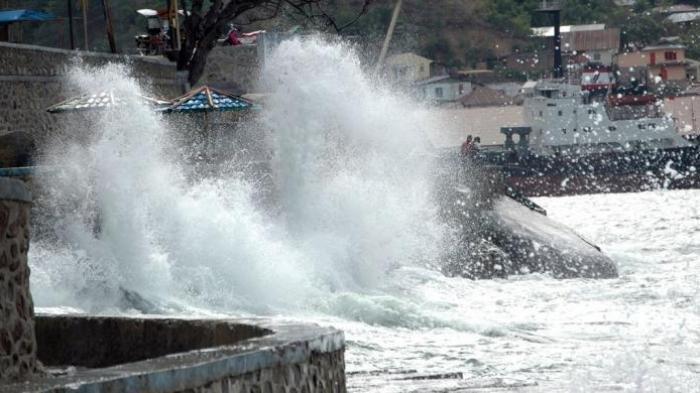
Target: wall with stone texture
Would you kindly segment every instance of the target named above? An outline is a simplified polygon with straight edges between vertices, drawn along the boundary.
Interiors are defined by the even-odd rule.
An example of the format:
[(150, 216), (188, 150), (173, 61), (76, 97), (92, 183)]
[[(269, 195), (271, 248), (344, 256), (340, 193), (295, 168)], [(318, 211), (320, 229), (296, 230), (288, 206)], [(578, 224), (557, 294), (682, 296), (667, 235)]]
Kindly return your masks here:
[(346, 393), (346, 386), (344, 368), (344, 351), (321, 354), (319, 353), (313, 355), (304, 363), (281, 365), (277, 367), (264, 369), (214, 382), (200, 388), (182, 391), (182, 393), (246, 393), (250, 392), (273, 393)]
[(199, 85), (211, 85), (239, 95), (256, 92), (257, 82), (259, 78), (261, 65), (263, 60), (262, 50), (262, 46), (254, 45), (248, 45), (244, 46), (219, 46), (214, 48), (210, 54), (203, 74), (201, 78), (198, 82)]
[(22, 181), (0, 177), (0, 380), (18, 379), (33, 374), (37, 367), (37, 356), (33, 304), (29, 284), (29, 269), (28, 265), (30, 197)]
[[(38, 356), (49, 375), (39, 375), (27, 381), (0, 383), (0, 391), (8, 393), (84, 391), (96, 392), (223, 393), (303, 393), (346, 393), (344, 352), (345, 344), (343, 333), (333, 328), (309, 324), (281, 323), (263, 319), (201, 320), (148, 317), (144, 318), (90, 316), (81, 315), (38, 315), (35, 320)], [(51, 374), (53, 370), (61, 370), (68, 366), (75, 366), (75, 372)]]
[(180, 94), (181, 90), (176, 82), (176, 70), (174, 65), (163, 59), (78, 51), (69, 51), (60, 49), (0, 42), (0, 135), (15, 131), (25, 131), (40, 140), (44, 137), (63, 128), (60, 115), (52, 115), (45, 111), (47, 107), (79, 94), (76, 88), (67, 84), (66, 75), (74, 65), (80, 63), (90, 66), (100, 66), (111, 62), (129, 64), (134, 76), (151, 84), (154, 95), (172, 98)]

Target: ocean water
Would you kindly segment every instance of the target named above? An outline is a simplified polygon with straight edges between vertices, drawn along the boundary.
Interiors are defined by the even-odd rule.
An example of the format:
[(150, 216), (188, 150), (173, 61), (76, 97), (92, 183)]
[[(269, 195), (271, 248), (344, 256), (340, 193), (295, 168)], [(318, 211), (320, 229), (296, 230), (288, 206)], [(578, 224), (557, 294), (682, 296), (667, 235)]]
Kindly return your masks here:
[[(439, 219), (431, 191), (435, 172), (434, 150), (426, 135), (435, 135), (442, 125), (436, 116), (366, 72), (351, 48), (341, 43), (312, 38), (286, 41), (267, 59), (260, 87), (271, 94), (248, 132), (263, 132), (266, 146), (273, 152), (269, 181), (275, 188), (276, 208), (267, 207), (258, 200), (259, 183), (240, 173), (236, 156), (200, 177), (179, 156), (178, 134), (197, 131), (153, 113), (133, 94), (149, 92), (119, 66), (74, 70), (69, 81), (87, 93), (108, 85), (126, 104), (99, 114), (79, 131), (90, 135), (88, 144), (57, 143), (48, 149), (45, 164), (54, 169), (36, 177), (42, 192), (36, 217), (38, 222), (30, 253), (33, 295), (39, 311), (134, 315), (145, 313), (191, 317), (263, 316), (336, 326), (346, 332), (348, 385), (353, 392), (436, 392), (494, 390), (565, 391), (694, 392), (700, 384), (700, 289), (697, 257), (700, 253), (699, 191), (664, 191), (634, 194), (589, 196), (537, 200), (557, 219), (599, 244), (620, 265), (621, 277), (614, 280), (555, 280), (543, 273), (482, 282), (446, 277), (440, 273), (441, 256), (451, 248), (453, 229)], [(143, 302), (127, 302), (124, 292), (137, 293)]]
[(511, 387), (507, 391), (615, 392), (700, 392), (700, 190), (598, 195), (537, 199), (538, 203), (547, 209), (550, 217), (568, 225), (597, 244), (617, 262), (621, 277), (611, 280), (557, 280), (538, 274), (499, 280), (470, 281), (435, 276), (430, 278), (406, 271), (403, 277), (407, 299), (424, 299), (420, 309), (438, 313), (442, 319), (454, 318), (448, 326), (418, 327), (390, 326), (374, 323), (336, 322), (345, 330), (350, 341), (347, 357), (350, 389), (359, 392), (403, 392), (500, 391), (497, 387)]

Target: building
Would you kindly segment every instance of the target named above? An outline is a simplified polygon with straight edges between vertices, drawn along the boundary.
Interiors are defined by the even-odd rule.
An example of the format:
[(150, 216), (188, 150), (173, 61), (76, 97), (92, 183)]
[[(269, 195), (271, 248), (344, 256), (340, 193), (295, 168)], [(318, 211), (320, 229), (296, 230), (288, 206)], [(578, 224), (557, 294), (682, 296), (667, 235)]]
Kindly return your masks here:
[[(604, 65), (612, 65), (613, 61), (614, 55), (618, 53), (620, 46), (620, 29), (616, 28), (606, 28), (605, 24), (589, 24), (585, 25), (569, 25), (561, 26), (562, 44), (562, 55), (570, 60), (566, 61), (571, 64), (571, 60), (600, 63)], [(534, 37), (544, 38), (550, 41), (554, 34), (554, 27), (540, 27), (531, 29)]]
[(665, 21), (676, 24), (685, 24), (694, 22), (700, 19), (700, 10), (694, 6), (686, 4), (678, 4), (674, 5), (659, 6), (652, 9), (651, 11), (656, 14), (665, 15)]
[(426, 100), (440, 103), (447, 102), (454, 102), (467, 95), (472, 92), (472, 84), (463, 77), (457, 75), (453, 76), (447, 75), (443, 75), (416, 82), (414, 85), (414, 89), (418, 97)]
[(589, 62), (599, 63), (605, 65), (613, 65), (614, 57), (619, 51), (620, 45), (620, 29), (616, 28), (607, 28), (602, 30), (591, 30), (575, 31), (562, 35), (562, 41), (563, 55), (567, 57), (581, 56)]
[[(588, 31), (599, 31), (605, 29), (605, 24), (587, 24), (585, 25), (566, 25), (560, 26), (560, 31), (561, 35), (568, 34), (575, 32)], [(536, 27), (531, 29), (533, 37), (550, 38), (554, 36), (554, 26), (546, 26), (544, 27)]]
[(620, 72), (618, 79), (621, 83), (633, 82), (632, 78), (644, 77), (649, 85), (664, 89), (682, 89), (688, 86), (689, 82), (686, 69), (685, 46), (675, 43), (670, 38), (657, 45), (648, 46), (639, 51), (624, 53), (617, 56), (616, 62)]
[(411, 84), (417, 81), (431, 78), (431, 65), (434, 61), (411, 52), (395, 55), (388, 57), (385, 62), (385, 69), (390, 79), (397, 83), (404, 84)]
[(694, 60), (695, 59), (686, 58), (686, 71), (687, 77), (690, 83), (697, 83), (700, 79), (700, 61)]
[(685, 4), (675, 4), (677, 5), (660, 6), (653, 8), (652, 12), (660, 14), (669, 15), (697, 11), (697, 8), (691, 5)]
[(700, 20), (700, 11), (696, 10), (694, 11), (670, 14), (667, 18), (666, 16), (666, 21), (673, 23), (682, 25), (683, 24), (689, 24)]
[(502, 93), (510, 97), (514, 97), (519, 95), (521, 91), (522, 81), (516, 77), (506, 75), (502, 73), (487, 69), (465, 69), (454, 72), (454, 74), (462, 80), (470, 82), (474, 90), (477, 90), (477, 86), (483, 86)]

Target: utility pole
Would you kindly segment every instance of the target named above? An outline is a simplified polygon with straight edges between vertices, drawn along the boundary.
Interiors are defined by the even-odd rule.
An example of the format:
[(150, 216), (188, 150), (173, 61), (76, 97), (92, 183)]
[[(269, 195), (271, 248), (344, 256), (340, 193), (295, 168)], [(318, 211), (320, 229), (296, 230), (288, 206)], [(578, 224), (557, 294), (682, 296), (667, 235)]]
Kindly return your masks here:
[(84, 50), (87, 51), (89, 50), (88, 29), (87, 7), (87, 0), (81, 0), (81, 4), (83, 20), (83, 24), (84, 46)]
[(114, 33), (113, 28), (110, 8), (109, 5), (108, 0), (102, 0), (103, 11), (106, 24), (107, 35), (110, 47), (111, 53), (117, 53), (116, 44), (114, 37)]
[(75, 50), (74, 28), (73, 27), (73, 7), (72, 0), (67, 0), (68, 18), (69, 25), (70, 47), (71, 50)]
[(377, 73), (379, 71), (383, 63), (387, 53), (389, 45), (393, 35), (402, 4), (402, 0), (398, 0), (394, 8), (391, 21), (384, 41), (381, 50), (379, 58), (377, 62), (376, 69)]

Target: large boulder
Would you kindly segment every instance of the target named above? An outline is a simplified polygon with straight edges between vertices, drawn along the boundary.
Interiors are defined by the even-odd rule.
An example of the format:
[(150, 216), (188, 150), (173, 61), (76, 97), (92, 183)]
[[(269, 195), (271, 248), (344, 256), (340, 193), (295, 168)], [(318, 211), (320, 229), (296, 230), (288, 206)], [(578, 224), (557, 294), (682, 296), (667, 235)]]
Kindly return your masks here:
[(471, 170), (468, 178), (461, 178), (450, 187), (443, 186), (443, 215), (458, 229), (457, 244), (446, 257), (445, 274), (472, 278), (504, 278), (511, 275), (538, 272), (548, 273), (557, 278), (613, 278), (619, 276), (614, 262), (595, 245), (564, 225), (548, 218), (545, 211), (533, 202), (505, 187), (497, 169), (487, 170), (480, 169)]

